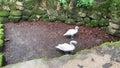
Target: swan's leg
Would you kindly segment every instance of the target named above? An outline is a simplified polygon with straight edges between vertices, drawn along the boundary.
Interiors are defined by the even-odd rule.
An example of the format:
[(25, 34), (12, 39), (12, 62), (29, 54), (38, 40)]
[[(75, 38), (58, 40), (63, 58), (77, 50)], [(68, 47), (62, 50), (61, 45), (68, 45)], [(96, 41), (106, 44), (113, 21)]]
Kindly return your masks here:
[(74, 37), (73, 39), (74, 35), (71, 35), (71, 38), (73, 41)]
[(65, 56), (67, 54), (71, 54), (71, 52), (69, 50), (68, 52), (64, 52)]

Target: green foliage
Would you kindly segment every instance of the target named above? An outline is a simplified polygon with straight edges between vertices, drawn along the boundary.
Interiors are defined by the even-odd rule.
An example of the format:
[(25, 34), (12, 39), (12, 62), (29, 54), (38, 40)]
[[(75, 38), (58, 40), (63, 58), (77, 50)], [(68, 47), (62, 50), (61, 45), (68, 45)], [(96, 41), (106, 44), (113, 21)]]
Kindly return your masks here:
[(81, 7), (86, 8), (93, 6), (94, 2), (94, 0), (78, 0), (77, 3), (77, 7)]
[(7, 11), (0, 11), (0, 16), (8, 16), (9, 14), (9, 12)]
[(103, 19), (100, 19), (98, 24), (100, 25), (98, 26), (108, 26), (109, 24), (108, 20), (101, 18)]
[(0, 52), (2, 50), (4, 41), (3, 38), (4, 40), (4, 32), (3, 25), (4, 24), (0, 23)]
[(4, 47), (3, 46), (3, 40), (0, 39), (0, 48)]
[(2, 67), (3, 66), (4, 58), (3, 54), (0, 54), (0, 67)]
[(55, 1), (53, 0), (48, 0), (47, 3), (47, 9), (55, 9), (56, 8), (55, 5)]
[(63, 7), (66, 8), (68, 4), (66, 0), (59, 0)]

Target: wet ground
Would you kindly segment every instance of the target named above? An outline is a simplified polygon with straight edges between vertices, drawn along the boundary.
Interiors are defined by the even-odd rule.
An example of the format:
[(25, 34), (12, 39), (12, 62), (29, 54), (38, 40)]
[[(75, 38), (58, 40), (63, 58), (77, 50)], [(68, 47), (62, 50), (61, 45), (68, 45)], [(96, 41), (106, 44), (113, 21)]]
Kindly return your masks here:
[[(58, 57), (62, 55), (63, 54), (56, 50), (55, 46), (59, 44), (60, 43), (70, 43), (68, 42), (72, 39), (64, 37), (63, 35), (68, 29), (76, 27), (72, 25), (68, 25), (61, 23), (54, 23), (32, 22), (25, 22), (21, 23), (7, 23), (5, 24), (5, 28), (6, 38), (11, 40), (5, 43), (5, 47), (3, 52), (4, 52), (7, 63), (7, 64), (11, 64), (15, 63), (29, 60), (34, 59), (40, 58), (43, 57), (51, 58)], [(106, 33), (103, 29), (96, 27), (98, 28), (90, 28), (82, 26), (80, 26), (78, 34), (74, 39), (74, 40), (78, 41), (78, 44), (76, 46), (76, 51), (75, 49), (74, 53), (80, 50), (93, 47), (107, 41), (116, 41), (120, 39), (120, 38), (111, 36), (111, 35), (106, 34)]]

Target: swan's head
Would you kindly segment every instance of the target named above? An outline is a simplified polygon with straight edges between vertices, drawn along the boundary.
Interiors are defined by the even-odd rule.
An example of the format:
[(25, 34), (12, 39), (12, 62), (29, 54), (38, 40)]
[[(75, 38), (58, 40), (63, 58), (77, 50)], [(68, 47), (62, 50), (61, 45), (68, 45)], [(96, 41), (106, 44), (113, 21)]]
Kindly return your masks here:
[(77, 41), (73, 40), (69, 42), (71, 43), (69, 44), (77, 44)]
[(79, 29), (79, 27), (77, 26), (75, 26), (75, 29)]

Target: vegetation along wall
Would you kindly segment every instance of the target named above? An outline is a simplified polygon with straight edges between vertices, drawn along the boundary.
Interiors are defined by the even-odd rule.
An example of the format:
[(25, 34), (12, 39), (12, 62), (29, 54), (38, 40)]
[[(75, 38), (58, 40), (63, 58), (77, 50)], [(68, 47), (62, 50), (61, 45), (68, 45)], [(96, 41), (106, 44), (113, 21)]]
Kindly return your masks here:
[(96, 2), (100, 0), (96, 0), (63, 0), (0, 0), (0, 22), (4, 23), (7, 22), (12, 22), (29, 21), (48, 21), (57, 23), (59, 22), (63, 22), (68, 24), (83, 25), (90, 27), (104, 27), (108, 26), (107, 29), (108, 33), (109, 33), (113, 35), (120, 36), (120, 4), (120, 0), (104, 0), (101, 2)]

